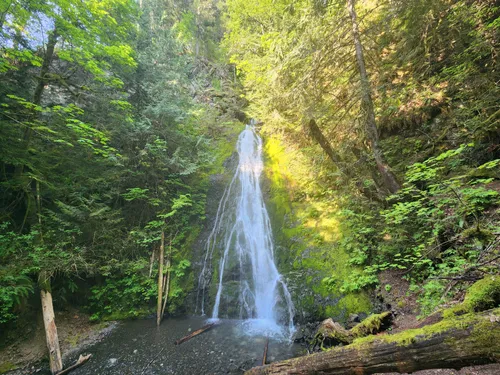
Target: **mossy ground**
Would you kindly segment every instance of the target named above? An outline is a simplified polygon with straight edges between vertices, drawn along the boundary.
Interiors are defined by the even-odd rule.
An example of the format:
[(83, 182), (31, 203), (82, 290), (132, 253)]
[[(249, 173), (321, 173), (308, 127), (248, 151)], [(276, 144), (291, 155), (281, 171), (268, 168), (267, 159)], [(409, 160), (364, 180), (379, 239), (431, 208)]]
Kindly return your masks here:
[(0, 374), (3, 374), (9, 372), (9, 371), (14, 369), (18, 367), (13, 363), (11, 362), (6, 362), (1, 364), (0, 365)]
[[(454, 316), (447, 314), (448, 317), (435, 324), (416, 329), (407, 330), (396, 334), (378, 335), (376, 336), (372, 335), (356, 339), (352, 345), (360, 347), (378, 341), (389, 343), (393, 343), (403, 346), (409, 345), (419, 340), (425, 339), (438, 334), (454, 329), (472, 329), (472, 334), (475, 339), (482, 343), (482, 347), (488, 346), (492, 342), (500, 342), (500, 330), (492, 330), (489, 317), (480, 316), (476, 313), (470, 313), (458, 316)], [(499, 317), (500, 309), (495, 309), (491, 311), (491, 316)], [(460, 343), (450, 339), (448, 343), (460, 347)]]
[(324, 187), (316, 188), (317, 168), (298, 150), (285, 147), (277, 135), (265, 138), (266, 174), (269, 186), (268, 208), (277, 246), (277, 256), (280, 270), (287, 278), (299, 315), (320, 319), (331, 317), (339, 321), (345, 321), (350, 313), (368, 312), (373, 308), (366, 293), (343, 294), (324, 283), (323, 279), (334, 275), (341, 282), (349, 278), (353, 268), (349, 263), (349, 255), (336, 245), (343, 235), (339, 219), (339, 208), (335, 200), (327, 199), (323, 196), (309, 194), (310, 191), (324, 191)]
[[(443, 319), (440, 322), (420, 328), (407, 330), (393, 335), (373, 336), (368, 336), (359, 338), (354, 341), (354, 345), (364, 345), (372, 342), (378, 340), (399, 345), (408, 345), (416, 341), (417, 339), (428, 338), (434, 335), (453, 329), (472, 329), (472, 336), (476, 342), (482, 343), (478, 346), (476, 345), (469, 349), (474, 350), (478, 347), (482, 348), (487, 347), (492, 343), (500, 342), (500, 329), (492, 330), (491, 323), (499, 321), (500, 309), (500, 278), (497, 276), (488, 276), (474, 283), (468, 290), (463, 302), (450, 308), (443, 310), (442, 315)], [(450, 338), (448, 344), (455, 346), (460, 349), (460, 343)], [(481, 315), (477, 313), (491, 309), (489, 314)], [(370, 324), (370, 320), (377, 320), (376, 316), (365, 320), (362, 324), (366, 321)], [(496, 353), (496, 358), (500, 358), (500, 353)]]

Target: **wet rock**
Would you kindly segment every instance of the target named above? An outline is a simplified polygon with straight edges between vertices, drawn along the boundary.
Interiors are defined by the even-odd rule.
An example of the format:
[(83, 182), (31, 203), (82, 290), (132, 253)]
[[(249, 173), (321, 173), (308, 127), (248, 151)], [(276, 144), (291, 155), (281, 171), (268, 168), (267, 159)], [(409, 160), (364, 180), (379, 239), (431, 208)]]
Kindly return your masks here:
[(238, 371), (246, 371), (255, 366), (256, 358), (252, 358), (240, 363), (238, 367)]
[(113, 366), (117, 364), (118, 360), (117, 358), (110, 358), (108, 361), (109, 366)]
[(314, 335), (319, 324), (318, 322), (314, 323), (310, 322), (297, 326), (296, 332), (294, 333), (293, 340), (296, 343), (308, 343), (312, 341), (314, 337)]

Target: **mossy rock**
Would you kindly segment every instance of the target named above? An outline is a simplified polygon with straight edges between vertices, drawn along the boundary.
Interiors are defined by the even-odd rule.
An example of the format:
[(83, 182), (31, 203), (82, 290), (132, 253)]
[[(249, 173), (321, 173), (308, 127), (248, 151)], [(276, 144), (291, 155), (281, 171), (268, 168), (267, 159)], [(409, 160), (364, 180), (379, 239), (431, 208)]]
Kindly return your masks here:
[(373, 314), (368, 317), (351, 329), (352, 335), (356, 337), (362, 337), (373, 334), (377, 333), (387, 328), (390, 324), (392, 320), (392, 312), (384, 312), (379, 314)]

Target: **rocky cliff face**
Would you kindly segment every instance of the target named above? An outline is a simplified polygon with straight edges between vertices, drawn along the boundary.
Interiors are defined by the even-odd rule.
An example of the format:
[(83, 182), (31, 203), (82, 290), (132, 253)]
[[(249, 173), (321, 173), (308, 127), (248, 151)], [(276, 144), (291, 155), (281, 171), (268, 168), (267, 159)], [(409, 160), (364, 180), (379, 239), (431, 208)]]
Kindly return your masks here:
[[(238, 124), (230, 128), (226, 128), (226, 132), (222, 137), (225, 138), (225, 147), (220, 150), (220, 156), (214, 167), (213, 171), (208, 177), (208, 185), (205, 212), (206, 218), (203, 226), (192, 248), (192, 270), (194, 277), (194, 285), (189, 298), (186, 299), (186, 305), (189, 313), (201, 314), (202, 299), (204, 302), (204, 311), (208, 316), (212, 310), (216, 292), (216, 284), (220, 254), (214, 252), (212, 259), (206, 263), (207, 269), (200, 280), (200, 277), (204, 264), (206, 252), (206, 246), (207, 240), (214, 226), (219, 203), (223, 195), (226, 188), (230, 182), (238, 162), (238, 156), (236, 152), (235, 147), (238, 135), (242, 128), (242, 124)], [(200, 287), (200, 283), (206, 286), (204, 294)]]
[(301, 323), (324, 319), (330, 317), (337, 321), (346, 322), (350, 314), (372, 312), (372, 304), (366, 293), (344, 294), (336, 288), (325, 284), (324, 279), (335, 274), (339, 281), (348, 278), (352, 269), (348, 257), (336, 244), (342, 237), (337, 209), (335, 202), (323, 197), (316, 197), (309, 195), (307, 185), (314, 184), (315, 175), (314, 168), (310, 161), (304, 159), (297, 150), (286, 148), (276, 134), (265, 139), (265, 149), (266, 153), (264, 191), (267, 196), (267, 205), (274, 234), (278, 267), (285, 278), (290, 290), (296, 310), (295, 321)]

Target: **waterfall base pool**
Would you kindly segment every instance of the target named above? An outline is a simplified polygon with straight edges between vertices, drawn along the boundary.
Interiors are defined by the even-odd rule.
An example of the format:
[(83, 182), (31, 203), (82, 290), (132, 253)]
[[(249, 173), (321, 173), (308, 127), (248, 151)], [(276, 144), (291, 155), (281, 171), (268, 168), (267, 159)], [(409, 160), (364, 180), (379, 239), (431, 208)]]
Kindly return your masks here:
[[(71, 373), (76, 375), (137, 374), (151, 375), (156, 374), (194, 375), (211, 374), (241, 374), (250, 368), (261, 364), (266, 340), (266, 336), (252, 336), (248, 334), (246, 321), (232, 320), (220, 320), (216, 326), (205, 332), (178, 346), (173, 344), (176, 340), (202, 327), (207, 321), (201, 317), (165, 319), (160, 327), (156, 328), (154, 319), (132, 321), (123, 323), (101, 342), (95, 344), (83, 351), (92, 354), (92, 358), (85, 364)], [(303, 354), (303, 348), (286, 340), (280, 340), (270, 337), (268, 348), (268, 363), (293, 357)], [(71, 362), (77, 358), (70, 358)]]

